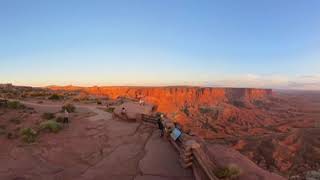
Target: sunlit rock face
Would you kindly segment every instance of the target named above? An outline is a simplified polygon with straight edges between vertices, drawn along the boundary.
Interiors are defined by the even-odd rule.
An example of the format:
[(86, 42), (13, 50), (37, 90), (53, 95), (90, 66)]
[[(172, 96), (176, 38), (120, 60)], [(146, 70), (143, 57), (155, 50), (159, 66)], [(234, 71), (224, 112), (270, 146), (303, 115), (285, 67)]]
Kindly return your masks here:
[(63, 87), (50, 87), (51, 89), (56, 90), (82, 90), (91, 94), (100, 95), (104, 95), (109, 97), (115, 99), (119, 97), (126, 97), (136, 99), (143, 99), (147, 102), (152, 103), (158, 106), (158, 110), (162, 112), (169, 113), (175, 112), (180, 107), (186, 106), (209, 105), (216, 104), (220, 102), (231, 102), (235, 100), (249, 101), (251, 100), (263, 98), (272, 94), (272, 90), (270, 89), (237, 88), (211, 88), (189, 87), (91, 87), (85, 88), (70, 86)]
[[(268, 97), (272, 95), (272, 89), (238, 88), (224, 88), (180, 87), (89, 87), (85, 88), (70, 86), (65, 87), (50, 87), (54, 90), (79, 90), (84, 91), (90, 94), (101, 95), (107, 96), (113, 99), (120, 97), (125, 97), (135, 99), (142, 99), (148, 103), (152, 103), (158, 107), (157, 110), (164, 113), (169, 117), (182, 124), (192, 127), (196, 127), (199, 121), (202, 125), (206, 120), (208, 125), (213, 125), (213, 120), (217, 123), (234, 118), (240, 123), (244, 123), (241, 121), (250, 121), (256, 118), (254, 114), (248, 113), (245, 111), (240, 112), (238, 107), (243, 106), (250, 106), (250, 102)], [(235, 130), (233, 129), (229, 130), (224, 129), (221, 134), (230, 133)], [(207, 109), (208, 112), (198, 112), (202, 108)], [(199, 129), (199, 133), (201, 133), (201, 129)]]

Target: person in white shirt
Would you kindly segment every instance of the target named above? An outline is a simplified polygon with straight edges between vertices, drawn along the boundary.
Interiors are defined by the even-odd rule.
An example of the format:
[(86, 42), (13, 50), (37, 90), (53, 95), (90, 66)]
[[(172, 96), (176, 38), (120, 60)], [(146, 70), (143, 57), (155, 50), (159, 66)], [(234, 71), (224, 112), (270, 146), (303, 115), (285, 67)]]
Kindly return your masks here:
[(69, 113), (66, 108), (64, 112), (64, 117), (63, 124), (68, 124), (69, 122)]
[(141, 99), (140, 98), (139, 103), (141, 106), (144, 105), (144, 101)]

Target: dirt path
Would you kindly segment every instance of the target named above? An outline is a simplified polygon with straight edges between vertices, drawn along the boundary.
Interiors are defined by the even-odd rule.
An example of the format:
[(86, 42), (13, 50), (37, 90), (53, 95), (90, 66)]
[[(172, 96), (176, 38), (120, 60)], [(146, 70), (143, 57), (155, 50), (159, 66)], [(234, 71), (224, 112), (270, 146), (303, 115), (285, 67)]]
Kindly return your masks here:
[[(71, 179), (96, 180), (102, 180), (106, 179), (111, 180), (176, 180), (193, 179), (192, 173), (190, 169), (186, 170), (179, 165), (178, 159), (178, 155), (167, 141), (159, 137), (159, 133), (153, 125), (138, 123), (131, 123), (113, 119), (111, 114), (100, 109), (95, 105), (76, 105), (79, 114), (86, 112), (93, 112), (94, 116), (86, 117), (76, 116), (72, 118), (70, 127), (56, 134), (42, 134), (35, 145), (25, 145), (18, 141), (14, 144), (7, 142), (8, 148), (0, 149), (0, 179), (13, 179), (17, 178), (26, 179), (67, 180)], [(60, 110), (62, 104), (41, 104), (30, 102), (21, 102), (40, 112), (56, 112)], [(10, 156), (6, 155), (5, 151), (9, 152)]]

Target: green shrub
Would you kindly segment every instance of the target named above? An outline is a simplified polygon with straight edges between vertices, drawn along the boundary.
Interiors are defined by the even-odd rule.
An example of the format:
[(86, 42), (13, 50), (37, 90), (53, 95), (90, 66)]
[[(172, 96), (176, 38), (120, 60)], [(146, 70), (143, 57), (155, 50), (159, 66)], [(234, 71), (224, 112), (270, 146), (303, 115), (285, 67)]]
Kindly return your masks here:
[(43, 113), (41, 117), (43, 118), (41, 119), (50, 120), (55, 118), (55, 114), (53, 113)]
[(24, 141), (28, 143), (36, 142), (35, 141), (37, 136), (37, 132), (34, 129), (30, 128), (23, 128), (20, 132), (21, 135), (23, 140)]
[(73, 104), (67, 103), (69, 104), (64, 104), (66, 105), (62, 106), (62, 111), (63, 113), (66, 109), (69, 113), (74, 112), (75, 112), (76, 108)]
[(53, 120), (47, 120), (47, 121), (40, 123), (40, 130), (48, 130), (50, 132), (56, 133), (60, 131), (62, 129), (62, 125), (59, 123)]
[(21, 119), (17, 117), (13, 118), (12, 117), (9, 121), (12, 123), (16, 124), (20, 124), (21, 123)]
[(26, 107), (18, 101), (8, 101), (7, 103), (7, 107), (11, 109), (21, 109)]
[(114, 107), (110, 107), (108, 108), (104, 111), (111, 113), (113, 113), (115, 109)]
[(227, 166), (229, 167), (225, 167), (217, 169), (214, 173), (218, 178), (223, 179), (233, 179), (237, 178), (240, 174), (241, 173), (240, 169), (236, 166)]
[(47, 99), (52, 100), (59, 100), (63, 98), (61, 95), (55, 94), (53, 94)]

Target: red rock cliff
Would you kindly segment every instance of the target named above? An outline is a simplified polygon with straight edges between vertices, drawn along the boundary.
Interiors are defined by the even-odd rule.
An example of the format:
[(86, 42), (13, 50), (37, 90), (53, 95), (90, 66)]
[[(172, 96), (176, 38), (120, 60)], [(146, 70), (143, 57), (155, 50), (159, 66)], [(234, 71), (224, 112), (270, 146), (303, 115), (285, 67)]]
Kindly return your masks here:
[(220, 102), (229, 102), (235, 100), (252, 100), (256, 99), (263, 98), (272, 94), (272, 90), (270, 89), (239, 88), (213, 88), (191, 87), (88, 87), (86, 88), (70, 86), (63, 87), (50, 87), (50, 89), (55, 90), (79, 90), (84, 91), (90, 94), (101, 95), (107, 96), (114, 99), (118, 97), (125, 97), (137, 99), (143, 98), (147, 102), (155, 104), (158, 106), (158, 110), (164, 112), (168, 113), (177, 111), (179, 107), (180, 108), (186, 106), (196, 106), (205, 104), (209, 105), (216, 104)]

